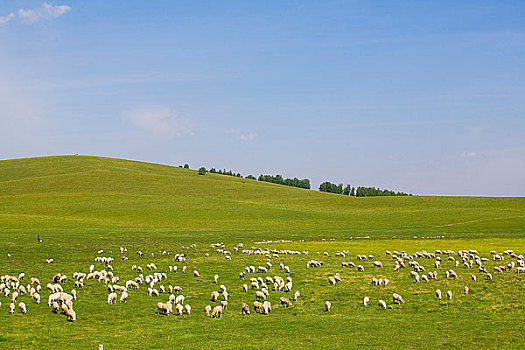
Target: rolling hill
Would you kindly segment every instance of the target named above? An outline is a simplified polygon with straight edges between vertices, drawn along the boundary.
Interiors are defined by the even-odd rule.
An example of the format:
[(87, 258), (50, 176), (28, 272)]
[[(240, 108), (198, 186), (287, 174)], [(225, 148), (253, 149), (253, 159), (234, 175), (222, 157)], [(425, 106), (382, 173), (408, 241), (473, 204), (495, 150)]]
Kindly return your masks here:
[(344, 238), (367, 235), (376, 238), (409, 237), (441, 234), (459, 237), (521, 237), (525, 231), (525, 198), (439, 197), (383, 197), (357, 198), (272, 184), (246, 179), (214, 174), (198, 175), (197, 171), (163, 165), (118, 159), (87, 156), (55, 156), (0, 161), (0, 233), (54, 233), (67, 232), (92, 233), (108, 231), (140, 236), (147, 232), (165, 236), (176, 236), (182, 239), (293, 239)]

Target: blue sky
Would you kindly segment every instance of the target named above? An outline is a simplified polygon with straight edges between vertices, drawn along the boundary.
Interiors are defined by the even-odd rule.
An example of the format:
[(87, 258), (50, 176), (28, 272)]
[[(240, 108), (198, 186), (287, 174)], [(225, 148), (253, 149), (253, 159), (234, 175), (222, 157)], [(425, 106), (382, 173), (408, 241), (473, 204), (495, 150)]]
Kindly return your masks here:
[(245, 175), (267, 173), (310, 178), (315, 188), (324, 180), (355, 185), (370, 185), (419, 194), (513, 196), (525, 196), (525, 1), (156, 1), (43, 1), (0, 0), (0, 158), (76, 153), (127, 158), (178, 165), (188, 162), (193, 169), (201, 166), (232, 169)]

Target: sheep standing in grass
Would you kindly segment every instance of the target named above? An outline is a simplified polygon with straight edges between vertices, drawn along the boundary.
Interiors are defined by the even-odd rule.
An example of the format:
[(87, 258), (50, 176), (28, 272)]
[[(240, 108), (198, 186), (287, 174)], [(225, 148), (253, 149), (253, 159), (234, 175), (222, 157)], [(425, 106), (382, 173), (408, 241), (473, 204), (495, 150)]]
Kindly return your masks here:
[(14, 302), (11, 302), (9, 308), (10, 306), (10, 310), (9, 312), (10, 314), (14, 314), (15, 310), (15, 306)]
[(186, 298), (182, 295), (178, 295), (175, 300), (175, 303), (178, 304), (183, 304), (185, 299)]
[(266, 300), (266, 295), (261, 291), (256, 291), (255, 295), (256, 299), (262, 300)]
[(293, 300), (296, 301), (297, 301), (300, 295), (300, 292), (298, 291), (297, 290), (294, 294), (294, 296)]
[(471, 278), (475, 283), (477, 279), (476, 275), (472, 274), (471, 277)]
[(184, 308), (182, 304), (176, 304), (176, 306), (175, 307), (178, 315), (182, 315), (183, 314), (183, 310)]
[(325, 308), (328, 313), (331, 309), (331, 303), (330, 301), (326, 301), (325, 304)]
[(272, 311), (271, 303), (268, 301), (264, 301), (263, 304), (262, 309), (262, 313), (265, 314), (270, 314), (268, 313)]
[(449, 300), (452, 300), (452, 291), (448, 290), (450, 291), (446, 291), (448, 292), (446, 293)]
[(188, 304), (187, 303), (184, 307), (186, 314), (190, 315), (191, 313), (191, 306)]
[(122, 303), (126, 302), (128, 297), (128, 293), (125, 291), (122, 292), (119, 302), (120, 300), (120, 303)]
[(200, 275), (198, 271), (196, 270), (195, 269), (193, 273), (194, 275), (194, 276), (198, 278), (199, 276), (200, 278)]
[(291, 302), (288, 298), (284, 297), (281, 297), (280, 300), (281, 305), (285, 307), (289, 307), (293, 305), (292, 304)]
[(221, 317), (223, 313), (223, 309), (222, 306), (219, 305), (214, 307), (212, 312), (211, 317), (218, 318), (220, 318)]
[(172, 304), (168, 302), (169, 303), (165, 303), (159, 302), (157, 304), (158, 313), (167, 315), (172, 313), (173, 309), (172, 308)]
[(116, 302), (117, 298), (117, 294), (115, 292), (108, 294), (107, 303), (108, 305), (113, 304)]
[(26, 314), (27, 312), (26, 304), (24, 302), (20, 302), (18, 306), (19, 306), (20, 311), (22, 314)]
[(243, 284), (242, 290), (244, 291), (242, 292), (247, 292), (248, 291), (248, 287), (247, 284)]
[(467, 295), (469, 294), (469, 288), (470, 287), (466, 286), (464, 288), (464, 294)]
[(241, 314), (244, 315), (250, 315), (250, 312), (248, 304), (244, 303), (242, 303), (241, 310)]
[(436, 294), (436, 298), (439, 299), (443, 298), (442, 297), (442, 293), (440, 289), (436, 289), (435, 294)]
[(384, 300), (379, 300), (378, 304), (381, 309), (385, 309), (387, 308), (386, 303)]
[(217, 291), (213, 291), (211, 294), (211, 299), (209, 299), (213, 302), (216, 302), (217, 301), (219, 297), (219, 293)]
[(363, 305), (366, 307), (368, 306), (369, 302), (369, 297), (364, 297), (363, 301)]
[(69, 309), (69, 307), (65, 312), (66, 317), (67, 315), (67, 320), (71, 322), (75, 322), (76, 320), (76, 313), (73, 309)]
[(397, 294), (398, 293), (393, 293), (393, 302), (399, 304), (403, 304), (405, 303), (401, 295)]
[(211, 316), (210, 313), (212, 309), (213, 308), (209, 305), (208, 304), (205, 308), (205, 310), (206, 316), (210, 317)]
[(262, 303), (258, 301), (254, 301), (253, 305), (254, 309), (254, 312), (258, 312), (257, 311), (261, 312), (263, 307), (263, 304)]

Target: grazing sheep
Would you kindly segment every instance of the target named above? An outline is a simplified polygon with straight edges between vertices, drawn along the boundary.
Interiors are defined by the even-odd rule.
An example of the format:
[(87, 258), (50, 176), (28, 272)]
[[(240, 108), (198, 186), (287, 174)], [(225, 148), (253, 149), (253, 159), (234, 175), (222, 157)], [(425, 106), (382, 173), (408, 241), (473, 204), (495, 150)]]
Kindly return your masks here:
[(185, 307), (184, 308), (187, 315), (190, 315), (191, 313), (191, 306), (188, 304), (187, 304), (183, 306)]
[(126, 302), (128, 297), (128, 293), (125, 291), (123, 291), (119, 300), (120, 303), (122, 303)]
[(216, 302), (217, 301), (219, 297), (219, 293), (217, 291), (213, 291), (211, 294), (211, 299), (209, 299), (213, 302)]
[(261, 291), (256, 291), (256, 294), (255, 295), (256, 299), (262, 300), (266, 300), (266, 295)]
[(476, 275), (472, 274), (471, 277), (471, 278), (475, 283), (477, 279)]
[(399, 304), (403, 304), (405, 303), (401, 295), (397, 294), (398, 293), (393, 293), (393, 302)]
[(185, 299), (186, 298), (182, 295), (178, 295), (175, 300), (175, 303), (178, 304), (183, 304)]
[(254, 312), (258, 312), (257, 311), (261, 312), (263, 307), (263, 304), (262, 303), (258, 301), (254, 301), (253, 305), (254, 309)]
[(9, 313), (12, 314), (14, 314), (15, 309), (15, 305), (14, 302), (11, 302), (10, 305), (10, 309)]
[(293, 305), (292, 304), (291, 302), (288, 298), (284, 297), (281, 297), (280, 300), (281, 305), (285, 307), (289, 307)]
[(28, 313), (27, 312), (26, 304), (24, 302), (20, 302), (18, 305), (21, 313), (24, 314)]
[(331, 309), (331, 303), (330, 301), (326, 301), (325, 304), (325, 308), (328, 313)]
[(71, 294), (73, 298), (73, 300), (77, 300), (77, 293), (75, 289), (72, 289), (71, 292)]
[(336, 279), (334, 277), (330, 276), (329, 279), (329, 284), (332, 285), (336, 285)]
[(384, 300), (379, 300), (379, 304), (378, 302), (380, 309), (385, 309), (387, 308), (386, 303)]
[(436, 294), (436, 298), (439, 299), (443, 298), (442, 297), (442, 293), (440, 289), (436, 289), (435, 294)]
[(242, 303), (241, 310), (241, 315), (250, 315), (250, 312), (248, 304), (244, 303)]
[(183, 313), (183, 305), (181, 304), (176, 304), (176, 306), (175, 307), (178, 315), (182, 315)]
[(364, 297), (363, 301), (363, 305), (366, 307), (368, 306), (369, 302), (369, 297)]
[(219, 275), (215, 274), (217, 275), (214, 275), (214, 283), (217, 283), (219, 278)]
[(243, 284), (242, 290), (244, 291), (242, 292), (247, 292), (248, 291), (248, 287), (247, 284)]
[(224, 300), (222, 302), (221, 300), (221, 305), (223, 308), (223, 310), (227, 310), (226, 309), (228, 305), (228, 301)]
[(206, 316), (210, 317), (210, 313), (212, 309), (210, 305), (207, 305), (205, 308), (205, 310)]
[(75, 322), (77, 320), (76, 316), (76, 312), (72, 309), (70, 309), (68, 308), (65, 312), (66, 317), (67, 315), (67, 320), (70, 322)]
[(173, 312), (172, 305), (170, 302), (166, 303), (158, 302), (157, 305), (158, 313), (167, 315), (172, 313)]
[(296, 301), (297, 301), (300, 295), (300, 292), (298, 291), (297, 290), (294, 294), (294, 296), (293, 300)]
[(364, 272), (364, 267), (361, 265), (357, 265), (357, 268), (358, 272)]
[(114, 304), (116, 302), (117, 298), (117, 294), (114, 292), (113, 292), (109, 294), (107, 299), (107, 303), (108, 305), (110, 304)]
[(464, 288), (464, 294), (467, 295), (469, 294), (469, 288), (470, 287), (466, 286)]
[(452, 291), (448, 290), (450, 291), (446, 291), (448, 292), (446, 293), (449, 300), (452, 300)]
[(41, 300), (41, 298), (39, 294), (39, 293), (34, 292), (32, 298), (33, 296), (34, 301), (36, 304), (40, 304)]
[(212, 312), (211, 317), (218, 318), (220, 318), (221, 317), (223, 313), (223, 309), (222, 306), (219, 305), (214, 307)]
[(199, 276), (200, 278), (200, 275), (198, 271), (196, 270), (195, 269), (193, 273), (194, 275), (194, 276), (198, 278)]
[(262, 310), (262, 314), (268, 314), (272, 311), (271, 304), (269, 301), (264, 301), (263, 304)]

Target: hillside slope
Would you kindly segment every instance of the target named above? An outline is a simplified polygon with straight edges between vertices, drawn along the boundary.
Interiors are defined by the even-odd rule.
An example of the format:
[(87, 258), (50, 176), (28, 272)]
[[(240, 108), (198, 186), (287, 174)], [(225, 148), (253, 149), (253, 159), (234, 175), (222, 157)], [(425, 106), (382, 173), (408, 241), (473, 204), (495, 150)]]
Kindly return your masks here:
[(268, 239), (285, 238), (313, 238), (330, 237), (345, 238), (351, 236), (366, 235), (385, 238), (440, 234), (461, 236), (522, 237), (525, 232), (525, 198), (432, 197), (389, 197), (355, 198), (277, 185), (215, 174), (198, 175), (196, 171), (162, 165), (118, 159), (84, 156), (56, 156), (0, 161), (0, 233), (75, 232), (128, 232), (145, 233), (154, 231), (160, 234), (219, 239), (229, 237)]

